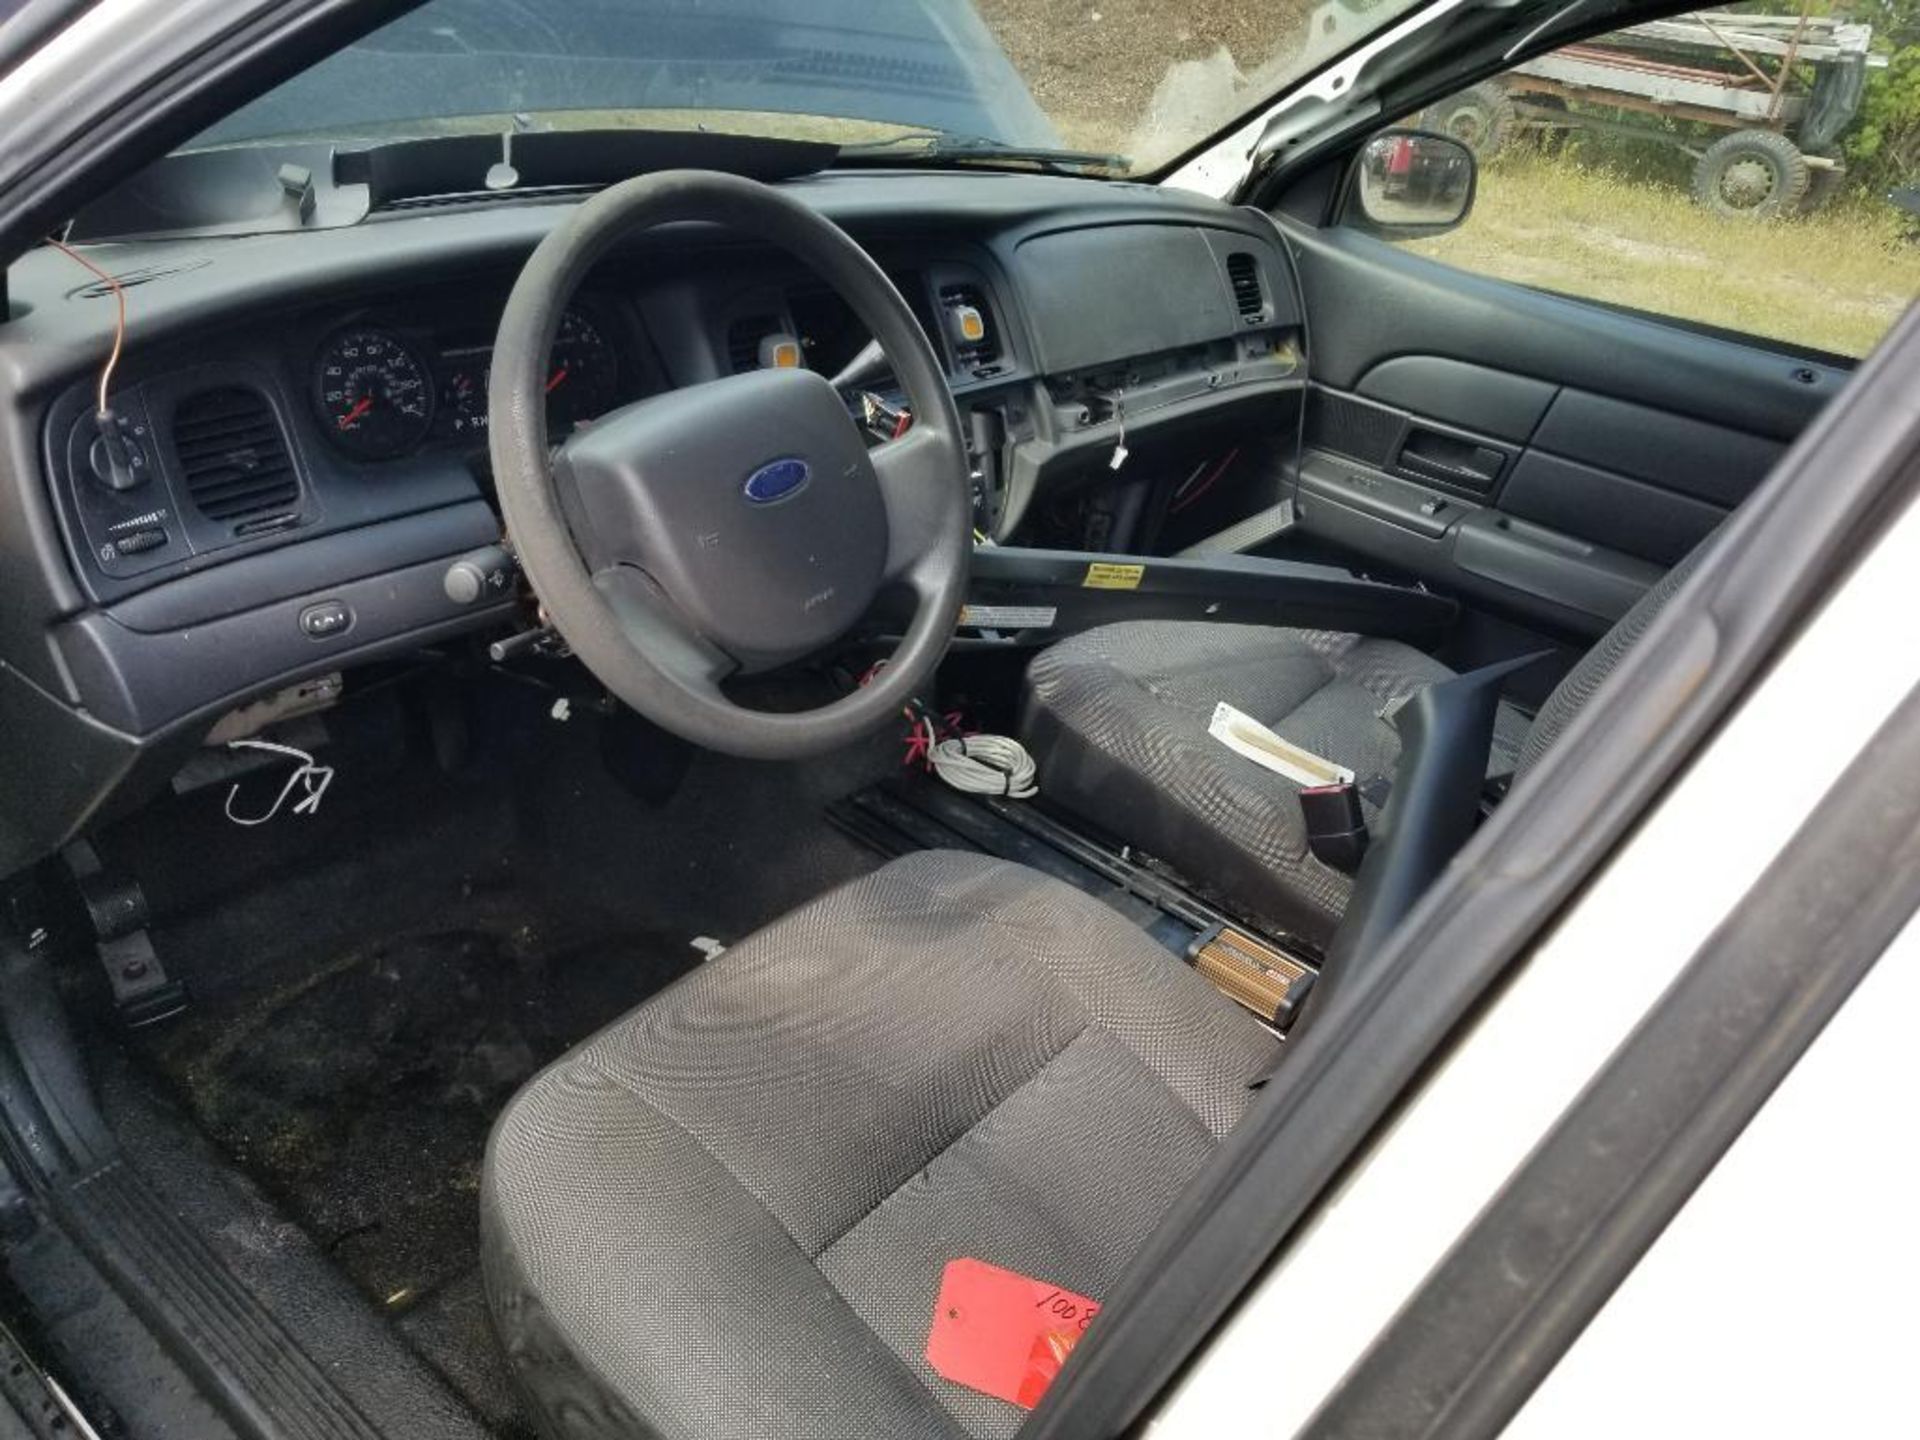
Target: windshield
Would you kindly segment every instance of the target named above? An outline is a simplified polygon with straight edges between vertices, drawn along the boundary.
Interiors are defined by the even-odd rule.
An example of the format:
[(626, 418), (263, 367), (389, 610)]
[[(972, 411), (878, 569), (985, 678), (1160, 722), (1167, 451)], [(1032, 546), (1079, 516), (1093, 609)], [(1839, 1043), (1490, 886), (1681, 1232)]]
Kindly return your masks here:
[(1252, 109), (1324, 58), (1387, 23), (1418, 0), (1310, 4), (1304, 0), (902, 0), (431, 0), (236, 112), (186, 148), (283, 139), (372, 140), (505, 128), (693, 128), (882, 148), (958, 141), (973, 160), (991, 160), (994, 149), (1082, 151), (1088, 167), (1129, 175), (1155, 170)]

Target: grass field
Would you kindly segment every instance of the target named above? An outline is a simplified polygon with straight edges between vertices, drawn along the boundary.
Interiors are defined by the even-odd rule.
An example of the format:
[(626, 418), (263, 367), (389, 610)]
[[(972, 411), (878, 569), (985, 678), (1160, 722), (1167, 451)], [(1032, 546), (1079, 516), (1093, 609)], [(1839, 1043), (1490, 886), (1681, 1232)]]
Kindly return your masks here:
[(1483, 171), (1474, 213), (1460, 230), (1409, 248), (1475, 271), (1545, 288), (1852, 355), (1867, 352), (1920, 292), (1920, 244), (1901, 240), (1893, 207), (1869, 202), (1838, 203), (1810, 216), (1756, 223), (1726, 222), (1698, 208), (1677, 188), (1518, 150), (1499, 157)]

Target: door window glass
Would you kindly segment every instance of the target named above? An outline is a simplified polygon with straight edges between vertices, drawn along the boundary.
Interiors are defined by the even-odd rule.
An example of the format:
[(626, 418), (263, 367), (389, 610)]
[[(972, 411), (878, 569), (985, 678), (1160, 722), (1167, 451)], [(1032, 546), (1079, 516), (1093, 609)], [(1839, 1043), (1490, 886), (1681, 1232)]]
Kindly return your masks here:
[(1482, 166), (1475, 211), (1457, 232), (1406, 243), (1431, 258), (1523, 284), (1853, 357), (1868, 352), (1920, 290), (1920, 3), (1874, 6), (1872, 22), (1812, 14), (1697, 13), (1638, 25), (1551, 53), (1428, 107), (1411, 123), (1457, 137), (1475, 149)]

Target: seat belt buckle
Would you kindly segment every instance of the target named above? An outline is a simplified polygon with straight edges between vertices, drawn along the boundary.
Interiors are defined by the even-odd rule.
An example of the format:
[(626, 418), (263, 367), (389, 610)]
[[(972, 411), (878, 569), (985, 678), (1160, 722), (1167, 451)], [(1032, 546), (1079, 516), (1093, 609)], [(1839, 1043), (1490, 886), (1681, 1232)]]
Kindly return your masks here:
[(1316, 859), (1333, 869), (1350, 874), (1357, 870), (1368, 848), (1370, 837), (1362, 809), (1358, 786), (1350, 782), (1304, 787), (1298, 793), (1309, 849)]

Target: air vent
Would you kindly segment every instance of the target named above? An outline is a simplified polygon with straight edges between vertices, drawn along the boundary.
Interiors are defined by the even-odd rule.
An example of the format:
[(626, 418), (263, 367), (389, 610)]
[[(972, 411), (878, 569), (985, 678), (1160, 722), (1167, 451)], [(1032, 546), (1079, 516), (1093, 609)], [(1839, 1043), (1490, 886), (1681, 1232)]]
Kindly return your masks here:
[(762, 338), (783, 330), (783, 323), (777, 316), (763, 314), (739, 317), (730, 323), (727, 332), (728, 363), (732, 374), (742, 374), (759, 368), (759, 348)]
[[(204, 258), (194, 258), (139, 268), (116, 273), (114, 277), (120, 290), (129, 290), (156, 280), (206, 267), (212, 262)], [(103, 280), (96, 280), (79, 286), (68, 292), (68, 298), (99, 299), (112, 297), (116, 288)]]
[[(939, 300), (946, 317), (948, 335), (953, 344), (956, 360), (962, 369), (976, 370), (999, 359), (1000, 353), (995, 320), (982, 287), (966, 282), (939, 287)], [(961, 326), (955, 323), (957, 317), (970, 311), (976, 313), (980, 321), (977, 338), (967, 339)]]
[(1242, 252), (1229, 255), (1227, 262), (1227, 270), (1237, 309), (1244, 322), (1255, 325), (1265, 318), (1265, 299), (1262, 291), (1257, 261), (1252, 254)]
[(186, 399), (175, 410), (172, 428), (174, 451), (190, 500), (206, 519), (221, 522), (252, 522), (252, 517), (293, 510), (299, 500), (300, 487), (278, 419), (264, 395), (252, 389), (232, 387), (201, 392)]

